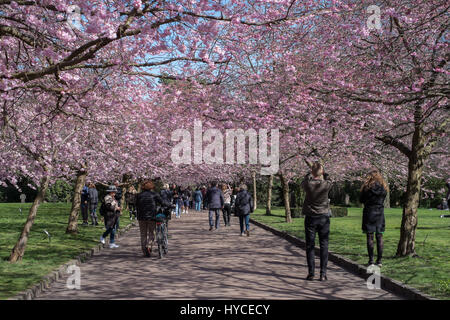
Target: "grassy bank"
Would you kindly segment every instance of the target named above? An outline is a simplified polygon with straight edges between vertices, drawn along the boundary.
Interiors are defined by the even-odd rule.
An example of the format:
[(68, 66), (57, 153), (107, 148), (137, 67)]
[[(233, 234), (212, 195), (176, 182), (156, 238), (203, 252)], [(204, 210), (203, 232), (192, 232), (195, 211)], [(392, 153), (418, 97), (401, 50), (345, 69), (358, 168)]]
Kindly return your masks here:
[[(419, 218), (416, 239), (416, 251), (419, 257), (415, 258), (410, 257), (398, 258), (394, 257), (399, 239), (402, 209), (385, 209), (386, 231), (384, 235), (384, 248), (382, 274), (405, 283), (437, 298), (450, 300), (450, 218), (438, 218), (443, 211), (423, 209), (419, 210)], [(349, 217), (331, 218), (329, 250), (333, 252), (344, 256), (360, 264), (366, 264), (368, 259), (365, 236), (361, 230), (362, 208), (349, 208)], [(265, 209), (258, 209), (251, 217), (256, 220), (300, 238), (304, 239), (304, 218), (294, 218), (291, 224), (284, 222), (284, 208), (276, 208), (270, 216), (265, 215)], [(318, 238), (315, 242), (318, 246)]]
[[(0, 203), (0, 299), (6, 299), (30, 287), (40, 281), (42, 277), (83, 252), (99, 244), (99, 238), (104, 230), (104, 225), (81, 227), (81, 216), (79, 222), (79, 233), (75, 235), (65, 234), (70, 210), (70, 204), (60, 203), (45, 203), (40, 206), (35, 222), (32, 228), (23, 260), (14, 264), (9, 263), (7, 259), (22, 230), (24, 224), (26, 220), (31, 203), (24, 204)], [(126, 212), (120, 222), (120, 228), (124, 227), (130, 223)], [(50, 243), (44, 231), (48, 231), (51, 237)], [(18, 209), (22, 207), (22, 214)]]

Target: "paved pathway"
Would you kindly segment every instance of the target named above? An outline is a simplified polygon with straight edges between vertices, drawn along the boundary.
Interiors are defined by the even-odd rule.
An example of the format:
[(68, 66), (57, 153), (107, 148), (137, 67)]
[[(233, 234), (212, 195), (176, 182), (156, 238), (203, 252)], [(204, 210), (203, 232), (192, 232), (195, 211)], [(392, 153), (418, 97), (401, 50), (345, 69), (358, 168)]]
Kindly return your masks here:
[(117, 241), (121, 248), (103, 250), (81, 266), (81, 290), (68, 290), (64, 279), (54, 283), (50, 289), (40, 295), (37, 299), (399, 299), (394, 295), (382, 290), (368, 290), (364, 280), (329, 262), (328, 282), (312, 281), (305, 281), (307, 272), (305, 252), (299, 248), (265, 230), (252, 225), (251, 237), (239, 237), (238, 217), (232, 217), (232, 227), (223, 227), (223, 221), (220, 230), (209, 232), (207, 212), (184, 214), (181, 219), (171, 219), (170, 226), (169, 255), (160, 260), (156, 257), (144, 258), (140, 250), (138, 227), (134, 227)]

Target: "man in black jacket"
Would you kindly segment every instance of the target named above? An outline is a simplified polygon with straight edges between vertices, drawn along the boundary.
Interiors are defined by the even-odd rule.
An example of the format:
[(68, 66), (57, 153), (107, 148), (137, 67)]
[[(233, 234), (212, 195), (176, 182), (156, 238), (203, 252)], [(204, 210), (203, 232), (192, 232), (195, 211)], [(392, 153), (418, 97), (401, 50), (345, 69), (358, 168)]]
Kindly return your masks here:
[(213, 182), (207, 192), (206, 197), (208, 205), (209, 213), (209, 221), (210, 227), (209, 231), (212, 231), (214, 226), (213, 221), (213, 215), (215, 212), (215, 229), (218, 230), (220, 223), (220, 212), (224, 204), (224, 200), (222, 192), (217, 186), (217, 182)]
[(154, 192), (154, 185), (153, 181), (149, 180), (143, 183), (142, 186), (143, 191), (137, 195), (136, 203), (137, 211), (137, 219), (139, 223), (141, 242), (141, 247), (143, 252), (146, 257), (150, 257), (154, 238), (154, 233), (156, 226), (155, 216), (157, 215), (158, 206), (165, 207), (169, 207), (171, 204), (163, 200), (159, 194)]
[(308, 273), (307, 280), (313, 280), (315, 271), (315, 254), (314, 250), (315, 244), (315, 234), (318, 233), (320, 246), (320, 281), (327, 281), (326, 275), (328, 258), (328, 244), (330, 221), (330, 210), (328, 196), (332, 183), (327, 174), (325, 174), (321, 163), (317, 162), (311, 165), (311, 173), (307, 174), (301, 184), (306, 194), (301, 214), (305, 215), (305, 227), (306, 249), (308, 269)]

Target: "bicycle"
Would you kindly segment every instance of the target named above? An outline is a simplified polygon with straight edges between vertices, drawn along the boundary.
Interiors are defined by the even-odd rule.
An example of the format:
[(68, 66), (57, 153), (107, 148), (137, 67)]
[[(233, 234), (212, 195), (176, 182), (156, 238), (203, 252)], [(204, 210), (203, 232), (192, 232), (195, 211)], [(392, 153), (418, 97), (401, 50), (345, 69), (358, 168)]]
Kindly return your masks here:
[(158, 245), (159, 258), (161, 259), (163, 256), (168, 254), (168, 220), (170, 219), (170, 215), (172, 207), (165, 208), (163, 212), (158, 213), (155, 218), (156, 224), (155, 235), (156, 241)]

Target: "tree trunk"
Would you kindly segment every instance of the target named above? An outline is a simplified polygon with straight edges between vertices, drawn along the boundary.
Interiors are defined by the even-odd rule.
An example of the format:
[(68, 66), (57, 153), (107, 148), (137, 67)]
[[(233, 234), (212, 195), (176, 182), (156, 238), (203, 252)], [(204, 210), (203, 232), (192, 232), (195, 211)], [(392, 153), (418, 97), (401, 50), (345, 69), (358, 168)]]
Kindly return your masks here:
[(50, 177), (51, 176), (47, 175), (41, 181), (39, 190), (31, 208), (30, 208), (28, 217), (21, 234), (17, 242), (12, 250), (11, 254), (8, 261), (13, 262), (21, 261), (24, 255), (29, 235), (31, 228), (33, 224), (39, 207), (43, 200), (44, 200), (45, 194), (48, 188)]
[(267, 198), (266, 211), (266, 215), (271, 215), (271, 203), (272, 197), (273, 179), (273, 175), (269, 175), (268, 177), (268, 181)]
[[(390, 188), (388, 188), (386, 196), (384, 203), (384, 207), (388, 209), (390, 208)], [(384, 178), (386, 182), (388, 185), (389, 187), (389, 181), (386, 175)]]
[(252, 173), (253, 190), (253, 195), (254, 207), (254, 211), (256, 211), (257, 207), (257, 194), (256, 177), (256, 173), (254, 170)]
[(416, 230), (418, 221), (417, 211), (419, 204), (419, 198), (421, 186), (421, 181), (423, 166), (421, 162), (416, 159), (418, 158), (413, 156), (409, 161), (408, 170), (408, 178), (406, 194), (406, 202), (403, 210), (400, 234), (400, 239), (398, 245), (396, 256), (416, 256), (415, 247)]
[(121, 207), (122, 212), (124, 212), (125, 208), (127, 205), (125, 202), (125, 198), (126, 193), (128, 190), (130, 186), (128, 184), (130, 178), (128, 175), (124, 174), (122, 178), (122, 183), (124, 184), (122, 187)]
[(285, 207), (285, 214), (286, 222), (291, 223), (292, 221), (291, 213), (290, 209), (289, 192), (289, 186), (288, 182), (284, 176), (282, 175), (284, 174), (279, 174), (280, 180), (281, 180), (283, 196)]
[(141, 193), (142, 189), (142, 186), (140, 178), (138, 181), (137, 193)]
[(80, 210), (81, 200), (81, 196), (82, 190), (85, 184), (87, 173), (84, 169), (77, 172), (76, 183), (74, 189), (74, 195), (71, 210), (69, 216), (68, 225), (66, 229), (66, 233), (71, 234), (78, 233), (78, 217)]
[(412, 139), (411, 150), (408, 159), (408, 177), (406, 195), (406, 202), (403, 210), (399, 241), (396, 256), (416, 256), (415, 247), (416, 230), (418, 221), (417, 211), (419, 204), (423, 166), (424, 141), (422, 124), (420, 120), (421, 116), (420, 108), (417, 108), (415, 115), (415, 129)]

